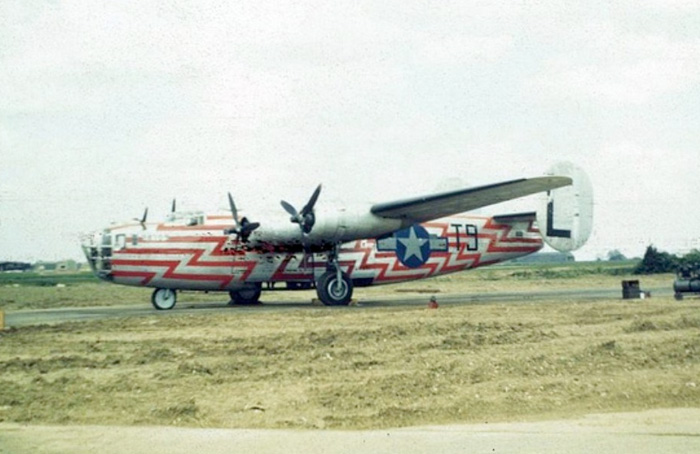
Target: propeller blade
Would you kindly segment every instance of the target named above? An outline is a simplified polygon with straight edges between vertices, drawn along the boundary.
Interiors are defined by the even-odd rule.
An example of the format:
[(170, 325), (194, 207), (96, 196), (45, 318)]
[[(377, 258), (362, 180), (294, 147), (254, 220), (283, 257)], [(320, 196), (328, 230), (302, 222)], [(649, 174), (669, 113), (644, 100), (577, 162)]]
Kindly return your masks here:
[(144, 214), (143, 215), (141, 219), (137, 218), (134, 218), (135, 221), (139, 222), (144, 230), (146, 229), (146, 225), (145, 225), (147, 218), (148, 212), (148, 208), (145, 208)]
[(176, 211), (176, 200), (175, 197), (172, 201), (171, 209), (171, 213), (175, 213)]
[[(297, 219), (299, 218), (299, 214), (296, 210), (292, 205), (285, 201), (281, 201), (281, 204), (284, 209), (293, 217), (291, 218)], [(292, 221), (295, 222), (297, 221)]]
[(281, 204), (285, 211), (291, 215), (291, 222), (299, 224), (303, 240), (312, 231), (315, 221), (314, 207), (320, 195), (320, 193), (323, 185), (319, 184), (306, 204), (299, 213), (292, 205), (285, 201), (281, 201)]
[(319, 184), (312, 195), (312, 196), (309, 201), (304, 207), (301, 212), (301, 216), (304, 217), (313, 211), (314, 206), (318, 199), (322, 188), (322, 184)]
[(257, 222), (251, 222), (245, 217), (239, 220), (237, 209), (231, 193), (228, 193), (229, 204), (234, 222), (234, 227), (230, 229), (225, 230), (225, 234), (236, 234), (238, 239), (246, 243), (250, 234), (255, 230), (260, 227), (261, 224)]
[(232, 213), (233, 218), (236, 228), (240, 228), (240, 222), (239, 222), (237, 210), (232, 196), (230, 192), (228, 194), (230, 208)]
[(241, 228), (240, 233), (241, 237), (246, 237), (255, 230), (260, 227), (260, 223), (256, 222), (248, 222)]

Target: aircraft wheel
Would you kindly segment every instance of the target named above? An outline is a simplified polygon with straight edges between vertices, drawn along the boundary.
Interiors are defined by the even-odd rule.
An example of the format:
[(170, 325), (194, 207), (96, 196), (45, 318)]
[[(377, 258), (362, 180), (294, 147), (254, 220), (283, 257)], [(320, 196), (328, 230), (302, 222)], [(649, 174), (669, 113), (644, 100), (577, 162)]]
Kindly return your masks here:
[(336, 271), (328, 271), (322, 275), (317, 283), (317, 293), (320, 300), (326, 305), (349, 305), (353, 291), (353, 285), (351, 280), (347, 274), (343, 273), (339, 282)]
[(153, 291), (151, 301), (156, 310), (170, 310), (175, 306), (177, 298), (175, 290), (169, 289), (164, 289), (160, 288)]
[(231, 299), (233, 304), (245, 305), (258, 304), (260, 296), (262, 291), (262, 287), (261, 283), (256, 283), (247, 286), (241, 289), (229, 292)]
[(680, 292), (675, 292), (674, 297), (677, 301), (679, 301), (683, 300), (683, 294)]

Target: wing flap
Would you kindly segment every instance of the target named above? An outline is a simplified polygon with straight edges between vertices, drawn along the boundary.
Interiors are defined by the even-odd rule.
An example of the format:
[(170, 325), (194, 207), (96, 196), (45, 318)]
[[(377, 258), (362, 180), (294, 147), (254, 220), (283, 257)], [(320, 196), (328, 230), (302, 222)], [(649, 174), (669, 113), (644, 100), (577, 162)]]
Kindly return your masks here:
[(551, 190), (572, 184), (572, 179), (568, 177), (549, 176), (535, 178), (515, 180), (494, 184), (397, 201), (372, 205), (371, 212), (376, 215), (387, 218), (406, 219), (416, 222), (423, 222), (473, 210), (506, 201), (537, 193)]

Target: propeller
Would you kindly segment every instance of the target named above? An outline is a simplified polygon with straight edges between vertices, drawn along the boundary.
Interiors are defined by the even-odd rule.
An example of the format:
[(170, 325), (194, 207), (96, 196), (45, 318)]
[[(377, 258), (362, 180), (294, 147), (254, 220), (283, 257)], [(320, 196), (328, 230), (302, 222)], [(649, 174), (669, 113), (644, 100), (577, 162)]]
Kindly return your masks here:
[(233, 228), (225, 230), (225, 234), (236, 234), (238, 239), (246, 242), (250, 234), (255, 230), (260, 227), (260, 223), (256, 222), (251, 222), (245, 217), (239, 220), (236, 206), (231, 193), (228, 193), (229, 203), (235, 225)]
[(174, 198), (172, 202), (171, 211), (171, 213), (175, 213), (176, 211), (176, 199)]
[(148, 208), (145, 208), (144, 214), (143, 215), (141, 219), (137, 218), (134, 218), (134, 221), (136, 221), (140, 223), (142, 227), (143, 230), (147, 229), (145, 224), (147, 219), (148, 212)]
[(303, 236), (307, 235), (312, 231), (315, 221), (314, 207), (321, 192), (322, 186), (320, 183), (307, 203), (299, 213), (289, 202), (281, 201), (282, 206), (291, 216), (290, 221), (299, 224)]

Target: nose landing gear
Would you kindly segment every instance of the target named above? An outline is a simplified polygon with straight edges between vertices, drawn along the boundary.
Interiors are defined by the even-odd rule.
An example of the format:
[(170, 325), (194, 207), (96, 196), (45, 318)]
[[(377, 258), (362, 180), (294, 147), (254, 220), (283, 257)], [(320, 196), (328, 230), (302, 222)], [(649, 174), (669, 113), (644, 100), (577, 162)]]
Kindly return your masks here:
[(170, 310), (175, 306), (177, 298), (175, 290), (169, 289), (164, 289), (160, 288), (153, 291), (151, 301), (155, 309), (160, 310)]

